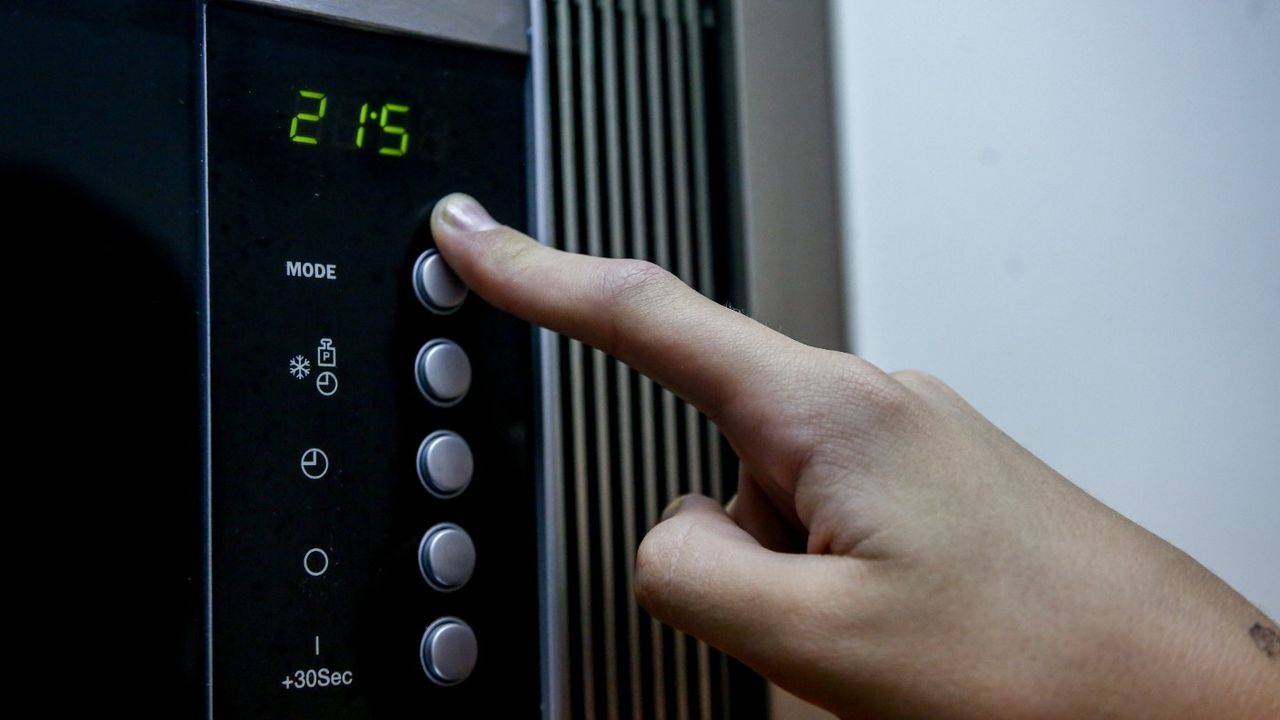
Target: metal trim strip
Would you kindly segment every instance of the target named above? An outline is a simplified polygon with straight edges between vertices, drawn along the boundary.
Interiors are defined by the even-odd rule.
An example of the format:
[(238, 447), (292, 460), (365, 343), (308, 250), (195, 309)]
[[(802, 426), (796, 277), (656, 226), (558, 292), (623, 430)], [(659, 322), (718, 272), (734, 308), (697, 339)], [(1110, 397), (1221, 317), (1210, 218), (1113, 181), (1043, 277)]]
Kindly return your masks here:
[(502, 51), (525, 54), (529, 52), (529, 10), (526, 0), (360, 0), (354, 3), (350, 0), (237, 0), (242, 2), (288, 10), (367, 28), (402, 32)]

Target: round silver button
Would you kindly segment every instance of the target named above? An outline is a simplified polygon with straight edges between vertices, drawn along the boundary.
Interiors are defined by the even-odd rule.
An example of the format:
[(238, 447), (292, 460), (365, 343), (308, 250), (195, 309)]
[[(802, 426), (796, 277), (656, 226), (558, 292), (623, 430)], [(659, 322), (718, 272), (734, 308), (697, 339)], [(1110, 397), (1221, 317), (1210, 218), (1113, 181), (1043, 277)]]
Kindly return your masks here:
[(470, 626), (456, 617), (442, 617), (433, 622), (425, 631), (420, 646), (421, 664), (428, 678), (441, 685), (456, 685), (469, 677), (474, 669), (478, 653), (476, 637)]
[(439, 314), (448, 314), (457, 309), (464, 301), (468, 293), (468, 288), (446, 263), (441, 255), (436, 250), (428, 250), (420, 255), (414, 264), (413, 275), (413, 288), (418, 300), (428, 309)]
[(467, 442), (454, 432), (441, 430), (431, 433), (420, 444), (417, 457), (417, 470), (420, 481), (425, 489), (434, 495), (444, 498), (456, 496), (466, 489), (471, 481), (474, 468), (473, 454)]
[(446, 407), (458, 403), (466, 394), (470, 386), (472, 370), (469, 360), (465, 352), (453, 341), (435, 338), (421, 348), (417, 356), (415, 365), (417, 385), (425, 398), (439, 406)]
[(440, 591), (456, 590), (466, 584), (471, 577), (476, 564), (476, 549), (468, 533), (459, 526), (449, 523), (442, 523), (433, 527), (424, 534), (418, 549), (420, 572), (429, 585)]

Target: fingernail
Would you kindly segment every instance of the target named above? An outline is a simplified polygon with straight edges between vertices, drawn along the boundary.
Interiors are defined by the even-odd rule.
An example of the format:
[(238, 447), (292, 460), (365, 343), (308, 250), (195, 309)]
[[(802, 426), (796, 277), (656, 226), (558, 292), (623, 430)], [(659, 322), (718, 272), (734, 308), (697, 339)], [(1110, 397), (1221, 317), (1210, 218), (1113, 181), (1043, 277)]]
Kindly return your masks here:
[(672, 501), (664, 510), (661, 515), (660, 521), (665, 521), (679, 512), (680, 506), (686, 501), (686, 496), (681, 496)]
[(441, 213), (441, 221), (450, 228), (462, 232), (474, 232), (492, 229), (500, 226), (477, 201), (468, 195), (460, 193), (456, 193), (448, 196), (442, 200)]

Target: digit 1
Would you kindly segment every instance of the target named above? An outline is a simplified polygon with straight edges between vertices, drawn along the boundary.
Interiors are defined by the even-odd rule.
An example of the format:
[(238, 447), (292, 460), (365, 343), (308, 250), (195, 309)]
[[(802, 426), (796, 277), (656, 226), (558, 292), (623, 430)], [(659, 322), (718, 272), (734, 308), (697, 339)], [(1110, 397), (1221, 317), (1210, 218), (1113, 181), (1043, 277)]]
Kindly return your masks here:
[(312, 100), (318, 100), (318, 106), (314, 113), (300, 112), (293, 117), (290, 128), (290, 140), (294, 142), (313, 145), (317, 144), (317, 137), (299, 133), (300, 123), (317, 123), (316, 131), (318, 135), (318, 123), (324, 117), (327, 106), (327, 98), (324, 93), (308, 90), (300, 90), (299, 94), (301, 99)]
[(369, 117), (368, 111), (369, 107), (369, 103), (363, 103), (360, 109), (359, 122), (355, 142), (357, 148), (362, 148), (365, 134), (365, 129), (364, 125)]
[(384, 135), (399, 136), (399, 142), (398, 147), (392, 147), (380, 146), (378, 152), (383, 155), (396, 156), (403, 156), (407, 150), (409, 142), (409, 134), (406, 127), (399, 125), (390, 125), (388, 121), (392, 113), (402, 113), (407, 117), (409, 106), (386, 102), (380, 110), (379, 123)]

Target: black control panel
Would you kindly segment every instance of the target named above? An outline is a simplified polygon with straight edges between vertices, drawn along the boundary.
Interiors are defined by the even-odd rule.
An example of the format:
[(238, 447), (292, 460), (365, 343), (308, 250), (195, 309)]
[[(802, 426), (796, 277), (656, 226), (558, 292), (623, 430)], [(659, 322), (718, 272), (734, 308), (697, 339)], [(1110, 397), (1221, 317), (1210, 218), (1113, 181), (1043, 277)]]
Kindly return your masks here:
[(525, 83), (526, 57), (353, 28), (232, 4), (210, 4), (205, 11), (210, 347), (212, 703), (215, 718), (362, 718), (475, 714), (514, 718), (539, 716), (538, 595), (534, 451), (533, 332), (466, 291), (434, 251), (426, 220), (434, 200), (453, 190), (475, 194), (500, 220), (522, 228), (527, 216)]

